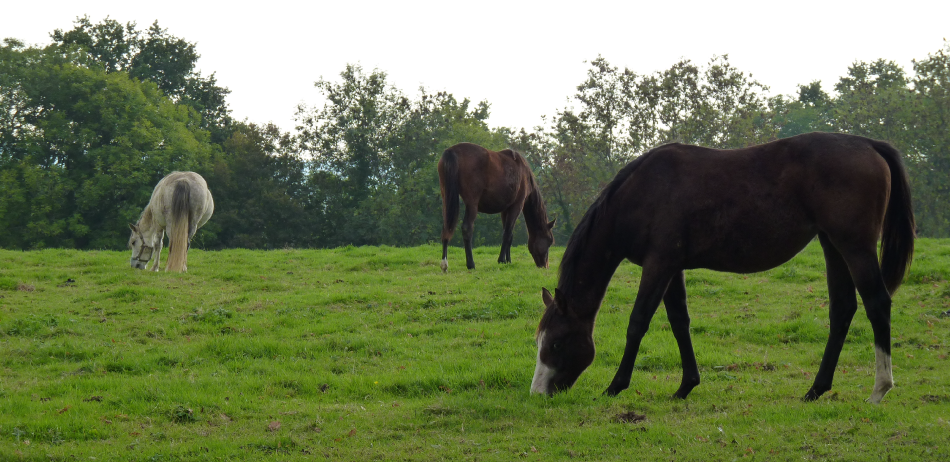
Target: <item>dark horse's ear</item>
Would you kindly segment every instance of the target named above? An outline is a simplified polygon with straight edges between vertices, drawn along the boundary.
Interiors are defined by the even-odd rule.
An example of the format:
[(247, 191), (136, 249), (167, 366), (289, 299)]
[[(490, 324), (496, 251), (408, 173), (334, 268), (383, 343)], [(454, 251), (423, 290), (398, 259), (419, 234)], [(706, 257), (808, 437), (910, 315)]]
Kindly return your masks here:
[(554, 302), (554, 299), (552, 295), (546, 288), (542, 288), (542, 296), (543, 302), (546, 307), (552, 305), (550, 304)]
[(550, 221), (547, 225), (547, 226), (550, 231), (551, 228), (552, 230), (555, 225), (557, 219), (555, 218), (554, 220)]
[(557, 308), (561, 313), (575, 319), (575, 316), (569, 304), (566, 300), (566, 296), (564, 292), (556, 288), (554, 294), (554, 301)]

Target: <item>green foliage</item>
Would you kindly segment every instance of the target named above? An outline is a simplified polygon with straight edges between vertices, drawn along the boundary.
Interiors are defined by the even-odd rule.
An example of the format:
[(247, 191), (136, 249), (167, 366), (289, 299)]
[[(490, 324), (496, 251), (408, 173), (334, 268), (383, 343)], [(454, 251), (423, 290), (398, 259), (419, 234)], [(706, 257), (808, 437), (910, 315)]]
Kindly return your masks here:
[(226, 137), (231, 120), (230, 113), (225, 100), (230, 91), (217, 85), (215, 76), (203, 77), (195, 71), (198, 55), (195, 44), (171, 35), (155, 21), (146, 32), (138, 30), (136, 24), (131, 22), (124, 25), (108, 17), (98, 24), (93, 24), (87, 15), (76, 19), (74, 29), (64, 32), (58, 28), (51, 35), (55, 46), (62, 50), (78, 49), (87, 56), (84, 62), (102, 67), (107, 73), (122, 72), (135, 79), (152, 82), (168, 97), (193, 109), (201, 115), (200, 124), (202, 128), (211, 132), (215, 140), (220, 142)]
[(558, 241), (569, 236), (573, 227), (602, 188), (624, 164), (640, 154), (663, 143), (680, 142), (722, 148), (742, 147), (769, 140), (777, 131), (768, 123), (770, 115), (766, 100), (760, 93), (767, 88), (732, 66), (726, 56), (715, 57), (702, 69), (687, 59), (652, 75), (639, 75), (628, 69), (621, 71), (601, 56), (592, 61), (585, 82), (578, 86), (574, 99), (580, 108), (561, 110), (554, 119), (549, 132), (542, 126), (533, 133), (522, 132), (512, 136), (512, 144), (523, 151), (535, 167), (544, 195), (551, 203), (549, 209), (558, 213)]
[(135, 221), (156, 182), (171, 170), (201, 170), (213, 152), (207, 133), (197, 128), (198, 115), (187, 107), (175, 105), (164, 97), (152, 83), (138, 81), (121, 72), (107, 73), (96, 67), (86, 67), (81, 60), (65, 56), (53, 47), (45, 49), (24, 48), (8, 42), (0, 51), (0, 68), (5, 82), (2, 113), (10, 116), (0, 119), (0, 179), (4, 192), (0, 199), (0, 247), (13, 248), (69, 247), (88, 248), (117, 247), (127, 235), (127, 222)]
[[(208, 249), (235, 248), (333, 247), (343, 245), (415, 245), (438, 241), (442, 222), (436, 165), (443, 150), (459, 142), (471, 142), (496, 150), (510, 147), (523, 153), (534, 170), (552, 218), (557, 218), (556, 242), (564, 243), (597, 193), (627, 161), (662, 143), (678, 142), (732, 149), (813, 131), (842, 131), (889, 141), (903, 152), (911, 180), (919, 235), (950, 236), (950, 44), (914, 64), (913, 75), (891, 61), (854, 62), (827, 93), (819, 80), (799, 86), (798, 95), (767, 96), (768, 88), (718, 55), (702, 66), (685, 59), (650, 75), (616, 67), (600, 56), (593, 60), (570, 105), (531, 130), (489, 126), (490, 103), (459, 99), (448, 92), (407, 94), (389, 83), (385, 72), (348, 64), (337, 79), (321, 79), (314, 84), (325, 102), (297, 109), (298, 131), (289, 134), (274, 126), (232, 121), (226, 100), (229, 91), (195, 71), (199, 55), (195, 44), (174, 36), (154, 22), (146, 31), (108, 18), (96, 23), (82, 16), (69, 31), (55, 30), (49, 47), (33, 48), (7, 38), (0, 51), (0, 248), (118, 248), (126, 244), (126, 223), (137, 218), (157, 181), (172, 170), (196, 170), (206, 178), (216, 202), (216, 215), (197, 235), (193, 246)], [(497, 215), (476, 219), (475, 244), (500, 245), (501, 232)], [(524, 226), (515, 227), (515, 244), (526, 241)]]
[(246, 248), (303, 247), (316, 245), (313, 228), (321, 221), (321, 213), (308, 207), (310, 198), (306, 189), (305, 162), (292, 149), (292, 140), (273, 125), (260, 126), (244, 123), (234, 123), (231, 128), (231, 137), (221, 144), (221, 151), (213, 158), (211, 171), (206, 178), (215, 200), (215, 215), (196, 236), (195, 245), (207, 248), (234, 247)]

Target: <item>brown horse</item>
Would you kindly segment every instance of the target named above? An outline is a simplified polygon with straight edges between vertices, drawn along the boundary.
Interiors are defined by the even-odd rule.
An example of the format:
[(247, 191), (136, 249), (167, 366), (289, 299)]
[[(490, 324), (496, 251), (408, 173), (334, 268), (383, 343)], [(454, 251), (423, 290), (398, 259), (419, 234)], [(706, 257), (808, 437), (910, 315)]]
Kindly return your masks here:
[[(595, 319), (608, 285), (618, 265), (625, 259), (643, 267), (639, 288), (630, 317), (623, 356), (615, 376), (605, 393), (614, 396), (629, 386), (639, 345), (660, 302), (664, 302), (671, 328), (679, 348), (683, 369), (682, 383), (673, 396), (683, 398), (701, 381), (690, 337), (684, 269), (702, 268), (741, 274), (771, 269), (791, 259), (817, 235), (825, 256), (830, 303), (830, 331), (825, 352), (813, 385), (803, 399), (814, 400), (831, 388), (834, 371), (851, 322), (858, 307), (854, 289), (860, 294), (873, 329), (876, 363), (875, 384), (869, 400), (877, 404), (893, 386), (890, 352), (891, 295), (897, 290), (912, 259), (915, 230), (908, 179), (899, 152), (885, 142), (842, 134), (811, 133), (739, 150), (718, 150), (678, 144), (663, 145), (641, 156), (624, 167), (590, 207), (570, 238), (561, 263), (558, 286), (553, 296), (545, 289), (541, 292), (546, 308), (537, 330), (538, 358), (531, 392), (550, 393), (570, 388), (596, 355), (592, 335)], [(878, 237), (881, 241), (880, 263), (876, 255)]]
[(441, 265), (442, 271), (447, 271), (447, 246), (453, 235), (458, 221), (460, 196), (466, 207), (462, 227), (467, 269), (475, 269), (472, 251), (474, 222), (478, 212), (501, 215), (503, 226), (503, 240), (498, 263), (511, 263), (510, 250), (515, 222), (523, 210), (528, 236), (528, 249), (538, 267), (548, 267), (548, 249), (554, 242), (552, 231), (555, 221), (547, 222), (547, 213), (533, 173), (522, 155), (509, 149), (498, 152), (491, 151), (472, 143), (459, 143), (445, 150), (438, 164), (444, 221), (442, 236), (443, 251)]

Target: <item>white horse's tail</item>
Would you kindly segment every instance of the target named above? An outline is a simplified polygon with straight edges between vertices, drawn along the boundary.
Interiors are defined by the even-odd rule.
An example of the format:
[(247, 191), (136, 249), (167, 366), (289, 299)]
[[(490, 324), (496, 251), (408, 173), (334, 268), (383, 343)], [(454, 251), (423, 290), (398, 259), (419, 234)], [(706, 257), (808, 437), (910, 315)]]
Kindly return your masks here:
[(169, 228), (169, 255), (166, 270), (180, 272), (185, 271), (187, 260), (187, 253), (189, 246), (189, 233), (191, 217), (190, 208), (190, 187), (186, 181), (178, 181), (175, 186), (172, 198), (172, 207)]

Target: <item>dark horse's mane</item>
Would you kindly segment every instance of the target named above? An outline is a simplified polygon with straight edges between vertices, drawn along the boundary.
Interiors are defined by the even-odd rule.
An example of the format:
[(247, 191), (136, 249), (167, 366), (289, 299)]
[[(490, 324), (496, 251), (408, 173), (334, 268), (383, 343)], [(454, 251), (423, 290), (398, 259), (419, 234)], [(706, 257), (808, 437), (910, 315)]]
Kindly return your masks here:
[(598, 197), (589, 208), (574, 230), (566, 246), (559, 268), (559, 280), (558, 287), (562, 289), (572, 286), (576, 276), (577, 264), (586, 252), (586, 246), (589, 241), (597, 220), (604, 214), (608, 203), (614, 194), (624, 182), (643, 162), (648, 157), (659, 149), (655, 148), (636, 158), (623, 167), (604, 188)]

